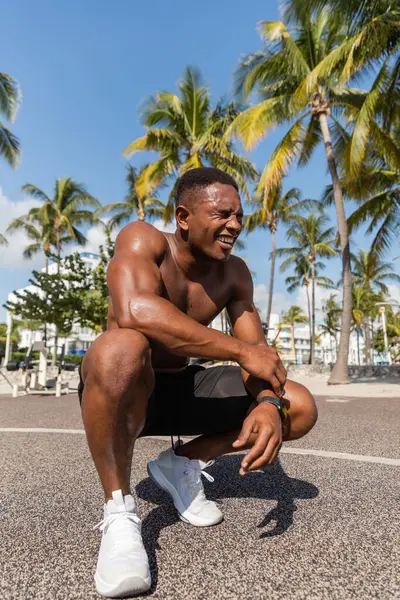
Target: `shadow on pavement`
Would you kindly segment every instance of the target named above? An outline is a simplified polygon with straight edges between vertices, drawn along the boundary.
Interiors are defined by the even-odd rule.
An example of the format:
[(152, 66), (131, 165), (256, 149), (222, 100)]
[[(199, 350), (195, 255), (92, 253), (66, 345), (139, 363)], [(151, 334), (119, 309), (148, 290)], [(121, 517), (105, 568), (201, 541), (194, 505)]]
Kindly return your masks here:
[[(231, 455), (218, 458), (214, 467), (208, 469), (212, 475), (218, 468), (218, 473), (213, 484), (204, 480), (204, 486), (207, 498), (214, 501), (224, 498), (252, 498), (278, 501), (276, 507), (269, 511), (257, 526), (260, 530), (274, 523), (272, 528), (260, 533), (259, 539), (273, 537), (285, 533), (293, 523), (293, 515), (297, 509), (295, 499), (311, 499), (318, 496), (319, 490), (314, 484), (290, 477), (286, 474), (278, 460), (273, 466), (264, 469), (241, 477), (239, 471), (242, 455)], [(136, 487), (136, 492), (139, 498), (151, 503), (160, 505), (153, 509), (144, 520), (142, 531), (144, 543), (148, 554), (152, 576), (152, 586), (150, 593), (156, 589), (158, 576), (158, 571), (155, 551), (159, 548), (158, 539), (161, 531), (179, 521), (176, 511), (168, 494), (160, 490), (148, 478), (140, 482)]]

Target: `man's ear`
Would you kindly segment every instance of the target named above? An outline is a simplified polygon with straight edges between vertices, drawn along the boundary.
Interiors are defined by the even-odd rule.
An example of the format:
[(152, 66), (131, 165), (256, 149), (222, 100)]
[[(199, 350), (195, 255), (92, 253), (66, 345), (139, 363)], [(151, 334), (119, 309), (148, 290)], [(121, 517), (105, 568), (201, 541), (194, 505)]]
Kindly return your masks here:
[(176, 216), (176, 221), (178, 225), (182, 230), (187, 231), (188, 231), (188, 219), (190, 215), (190, 211), (187, 207), (180, 205), (176, 208), (175, 214)]

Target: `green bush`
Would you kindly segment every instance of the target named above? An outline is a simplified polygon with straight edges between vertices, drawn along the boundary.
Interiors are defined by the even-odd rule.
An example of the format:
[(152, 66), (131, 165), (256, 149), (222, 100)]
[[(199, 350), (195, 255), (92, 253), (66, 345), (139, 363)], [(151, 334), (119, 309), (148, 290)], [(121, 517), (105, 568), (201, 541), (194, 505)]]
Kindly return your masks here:
[(73, 362), (77, 365), (80, 365), (81, 362), (83, 357), (82, 355), (68, 354), (66, 356), (65, 354), (64, 360), (69, 362)]
[[(64, 360), (70, 362), (74, 362), (77, 366), (81, 363), (83, 356), (79, 355), (72, 354), (68, 354), (64, 356)], [(23, 361), (26, 355), (26, 352), (21, 351), (11, 352), (10, 360), (16, 360)], [(33, 352), (30, 360), (39, 360), (39, 352)], [(52, 353), (48, 353), (47, 360), (51, 361), (52, 357)], [(60, 357), (58, 353), (56, 364), (58, 365)]]
[[(26, 351), (17, 351), (11, 353), (10, 360), (20, 360), (20, 361), (24, 360), (24, 359), (26, 355)], [(33, 352), (31, 356), (31, 360), (39, 360), (39, 352)]]

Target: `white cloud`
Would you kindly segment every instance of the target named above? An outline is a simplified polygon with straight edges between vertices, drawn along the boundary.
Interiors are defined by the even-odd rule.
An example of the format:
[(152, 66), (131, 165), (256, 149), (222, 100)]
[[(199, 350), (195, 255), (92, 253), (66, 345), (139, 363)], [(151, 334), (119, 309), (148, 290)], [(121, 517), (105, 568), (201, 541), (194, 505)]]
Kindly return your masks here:
[(388, 285), (389, 292), (388, 296), (390, 300), (394, 301), (396, 303), (400, 306), (400, 287), (392, 284)]
[[(299, 306), (303, 311), (305, 315), (308, 315), (307, 298), (305, 288), (300, 288), (295, 296), (285, 292), (274, 292), (272, 304), (272, 313), (278, 316), (272, 321), (278, 320), (282, 313), (286, 311), (293, 305)], [(268, 302), (268, 290), (265, 284), (256, 284), (254, 290), (254, 295), (255, 303), (260, 312), (263, 319), (265, 318)], [(330, 294), (335, 292), (335, 290), (322, 289), (317, 287), (315, 296), (316, 306), (316, 320), (319, 321), (322, 317), (321, 309), (323, 300), (327, 299)], [(337, 294), (337, 301), (340, 302), (341, 296), (341, 290)], [(400, 302), (400, 289), (393, 286), (398, 292)]]
[[(322, 318), (322, 302), (328, 298), (332, 293), (336, 295), (335, 299), (340, 305), (342, 293), (341, 289), (337, 290), (333, 290), (321, 288), (317, 286), (315, 293), (316, 321), (320, 321)], [(305, 287), (301, 287), (298, 291), (296, 297), (291, 304), (300, 306), (305, 314), (308, 315), (307, 298), (306, 291)], [(311, 302), (311, 285), (309, 290), (310, 298), (310, 304)]]
[[(104, 226), (105, 225), (99, 224), (91, 227), (85, 234), (87, 239), (87, 243), (83, 246), (75, 245), (65, 250), (65, 254), (71, 254), (75, 252), (90, 252), (98, 254), (100, 245), (105, 246), (106, 242), (106, 238)], [(118, 231), (114, 230), (111, 234), (111, 238), (115, 241), (116, 236), (117, 238)], [(106, 225), (109, 219), (103, 219), (103, 223)]]
[(0, 213), (1, 217), (0, 232), (5, 236), (9, 243), (8, 246), (0, 246), (0, 268), (15, 269), (26, 267), (34, 268), (44, 265), (44, 257), (39, 253), (31, 260), (24, 259), (22, 253), (26, 246), (33, 242), (26, 235), (26, 234), (20, 231), (8, 234), (4, 233), (12, 220), (25, 214), (32, 208), (40, 205), (39, 201), (29, 198), (19, 201), (11, 201), (5, 196), (0, 187)]
[(161, 231), (168, 233), (174, 233), (176, 229), (176, 227), (175, 223), (169, 223), (165, 225), (163, 220), (162, 219), (158, 219), (152, 223), (154, 227), (155, 227)]
[[(84, 247), (76, 245), (68, 249), (68, 253), (79, 252), (83, 251), (97, 253), (99, 252), (99, 246), (105, 244), (106, 238), (103, 225), (97, 225), (90, 228), (85, 234), (88, 241)], [(158, 219), (151, 224), (161, 231), (171, 233), (175, 232), (175, 224), (170, 224), (164, 225), (163, 219)], [(120, 230), (114, 230), (111, 234), (111, 238), (115, 240)], [(110, 219), (103, 219), (103, 223), (107, 224)]]
[[(269, 296), (267, 287), (263, 284), (257, 284), (254, 288), (254, 298), (255, 304), (261, 314), (262, 319), (264, 320), (266, 314), (268, 303), (268, 296)], [(290, 298), (289, 294), (281, 292), (274, 292), (273, 296), (272, 305), (272, 313), (279, 315), (283, 312), (287, 310), (293, 303)]]

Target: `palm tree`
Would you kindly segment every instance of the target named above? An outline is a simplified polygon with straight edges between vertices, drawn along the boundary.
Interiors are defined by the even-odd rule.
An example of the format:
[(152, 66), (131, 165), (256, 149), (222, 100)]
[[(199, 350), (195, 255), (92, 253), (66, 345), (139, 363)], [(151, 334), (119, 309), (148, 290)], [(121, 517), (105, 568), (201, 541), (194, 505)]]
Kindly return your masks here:
[[(237, 74), (238, 89), (247, 99), (253, 91), (258, 91), (262, 101), (242, 112), (228, 129), (226, 136), (236, 135), (243, 141), (246, 148), (251, 148), (267, 131), (280, 124), (290, 124), (290, 128), (273, 152), (264, 169), (258, 187), (258, 192), (263, 193), (265, 204), (272, 188), (277, 185), (297, 158), (298, 166), (306, 165), (320, 141), (324, 142), (329, 170), (332, 179), (341, 246), (344, 284), (342, 323), (338, 359), (331, 375), (330, 383), (348, 383), (348, 370), (347, 366), (351, 320), (352, 292), (349, 237), (330, 128), (332, 128), (334, 139), (341, 140), (343, 127), (339, 120), (341, 107), (354, 101), (354, 94), (339, 81), (345, 58), (333, 68), (329, 68), (327, 60), (343, 41), (347, 28), (345, 20), (331, 19), (327, 11), (312, 13), (301, 8), (300, 3), (295, 3), (289, 20), (274, 22), (262, 21), (259, 27), (266, 48), (243, 59)], [(320, 74), (318, 78), (309, 78), (317, 69)]]
[(334, 363), (334, 354), (332, 344), (332, 338), (335, 343), (335, 355), (337, 352), (337, 335), (340, 330), (339, 321), (339, 315), (341, 310), (335, 299), (335, 295), (333, 293), (324, 301), (322, 301), (322, 308), (324, 315), (324, 322), (320, 326), (321, 332), (329, 336), (330, 340), (331, 352), (332, 360)]
[(371, 318), (375, 319), (378, 313), (377, 306), (378, 299), (377, 291), (386, 295), (388, 292), (387, 282), (400, 283), (400, 275), (394, 272), (392, 264), (387, 262), (383, 262), (379, 255), (372, 250), (366, 251), (360, 249), (358, 255), (352, 255), (354, 284), (359, 288), (364, 290), (364, 293), (358, 292), (363, 305), (363, 318), (365, 335), (366, 355), (367, 365), (372, 363), (371, 349), (372, 345), (371, 334)]
[(96, 214), (101, 216), (108, 212), (113, 212), (115, 213), (108, 223), (108, 227), (110, 231), (117, 227), (119, 227), (132, 219), (135, 213), (139, 221), (144, 221), (148, 218), (162, 218), (165, 210), (165, 206), (154, 194), (154, 197), (143, 197), (138, 194), (137, 187), (138, 180), (147, 166), (143, 167), (139, 170), (132, 165), (128, 165), (127, 169), (126, 180), (128, 187), (128, 192), (123, 202), (114, 203), (108, 204), (97, 209)]
[(361, 285), (371, 290), (377, 289), (387, 295), (388, 291), (387, 282), (400, 283), (400, 275), (394, 272), (393, 264), (388, 262), (383, 262), (379, 255), (370, 250), (366, 251), (360, 249), (358, 255), (352, 254), (354, 283), (357, 285)]
[[(136, 187), (137, 193), (143, 197), (150, 196), (156, 188), (163, 184), (172, 176), (177, 176), (192, 168), (210, 165), (221, 169), (234, 177), (243, 191), (249, 196), (246, 185), (246, 178), (254, 179), (258, 173), (252, 163), (235, 152), (232, 143), (223, 140), (223, 135), (240, 110), (235, 104), (218, 103), (213, 109), (211, 105), (209, 90), (202, 82), (200, 72), (192, 67), (186, 67), (182, 80), (178, 84), (179, 94), (160, 92), (146, 102), (142, 112), (143, 123), (147, 130), (145, 135), (133, 141), (125, 150), (123, 154), (128, 157), (138, 151), (154, 151), (158, 153), (157, 160), (145, 168), (138, 179)], [(168, 207), (170, 216), (172, 212), (172, 201), (174, 190), (172, 186)]]
[[(281, 266), (281, 270), (283, 271), (290, 266), (299, 264), (299, 257), (303, 255), (304, 259), (309, 263), (311, 284), (311, 363), (314, 364), (315, 360), (315, 289), (317, 281), (317, 257), (321, 257), (328, 258), (334, 256), (337, 252), (334, 247), (334, 242), (335, 232), (333, 227), (323, 230), (329, 219), (319, 214), (312, 213), (306, 217), (300, 215), (295, 218), (287, 232), (287, 236), (288, 240), (293, 241), (296, 245), (291, 247), (283, 248), (277, 250), (278, 256), (287, 257)], [(333, 286), (333, 283), (327, 278), (322, 278), (321, 284), (325, 287)], [(319, 263), (320, 268), (323, 265)]]
[[(300, 288), (304, 288), (306, 293), (307, 305), (307, 309), (309, 328), (310, 349), (311, 351), (311, 341), (313, 336), (312, 319), (312, 313), (309, 288), (311, 283), (311, 266), (307, 255), (299, 255), (293, 264), (294, 270), (294, 275), (290, 276), (285, 279), (285, 283), (287, 287), (287, 291), (291, 293)], [(324, 263), (317, 261), (315, 264), (315, 275), (314, 282), (316, 287), (320, 287), (326, 289), (333, 287), (333, 282), (327, 277), (318, 275), (319, 271), (324, 269), (325, 267)], [(285, 271), (289, 264), (282, 269), (282, 265), (280, 270)], [(309, 361), (311, 365), (311, 352), (310, 350)]]
[[(343, 176), (341, 182), (345, 198), (354, 200), (359, 205), (348, 219), (349, 232), (352, 233), (358, 229), (364, 224), (369, 223), (365, 233), (373, 235), (371, 250), (379, 256), (388, 250), (397, 238), (400, 231), (400, 172), (398, 168), (383, 164), (374, 164), (370, 162), (362, 165), (357, 177)], [(323, 196), (323, 202), (327, 205), (332, 204), (332, 186), (327, 186)]]
[(291, 330), (291, 340), (292, 352), (295, 358), (295, 362), (297, 362), (295, 342), (294, 328), (296, 323), (304, 323), (308, 321), (301, 308), (296, 305), (294, 305), (289, 308), (287, 312), (282, 315), (281, 321), (280, 325), (286, 324), (290, 326)]
[[(307, 257), (303, 255), (299, 255), (293, 265), (294, 269), (294, 275), (288, 277), (284, 280), (289, 294), (300, 288), (304, 288), (306, 293), (307, 303), (307, 309), (309, 328), (309, 333), (310, 343), (311, 345), (312, 331), (311, 306), (309, 290), (311, 278), (310, 265)], [(281, 264), (280, 271), (283, 272), (287, 269), (289, 265), (286, 265), (283, 269)], [(316, 268), (320, 267), (324, 268), (323, 263), (317, 263)], [(310, 361), (311, 359), (311, 353), (310, 355)]]
[[(3, 115), (7, 121), (12, 123), (16, 115), (20, 103), (21, 95), (20, 89), (18, 83), (9, 75), (5, 73), (0, 73), (0, 116)], [(18, 138), (0, 121), (0, 153), (11, 167), (16, 167), (20, 151), (20, 146)]]
[[(6, 230), (14, 231), (18, 229), (23, 229), (34, 242), (24, 250), (24, 254), (27, 258), (42, 249), (46, 257), (46, 270), (48, 266), (47, 257), (53, 247), (57, 257), (57, 272), (59, 272), (62, 246), (73, 241), (81, 245), (85, 244), (87, 240), (83, 233), (77, 227), (81, 225), (91, 224), (99, 220), (89, 208), (99, 206), (99, 201), (88, 193), (85, 187), (69, 178), (61, 178), (56, 180), (53, 199), (49, 197), (44, 191), (31, 184), (24, 185), (22, 189), (26, 194), (42, 202), (42, 206), (32, 208), (27, 214), (13, 221)], [(58, 332), (55, 330), (52, 364), (55, 365), (57, 350)]]
[(310, 207), (314, 201), (308, 200), (300, 201), (300, 191), (296, 188), (292, 188), (284, 194), (282, 190), (282, 185), (279, 185), (273, 189), (269, 195), (265, 206), (261, 206), (245, 218), (244, 226), (248, 234), (258, 227), (268, 228), (271, 234), (271, 239), (272, 249), (271, 256), (270, 275), (268, 304), (266, 318), (266, 328), (269, 329), (270, 318), (272, 306), (274, 279), (276, 256), (276, 232), (280, 222), (289, 222), (291, 218), (302, 210)]
[(50, 245), (54, 245), (57, 258), (60, 259), (63, 244), (73, 241), (81, 245), (86, 243), (86, 237), (77, 227), (81, 225), (92, 224), (98, 220), (94, 213), (88, 207), (99, 207), (99, 201), (88, 193), (85, 187), (69, 178), (58, 178), (56, 182), (52, 199), (42, 190), (31, 184), (24, 185), (22, 189), (27, 195), (42, 202), (42, 206), (33, 208), (29, 212), (23, 219), (34, 223), (40, 221), (48, 236), (47, 229), (53, 229)]
[(23, 258), (30, 259), (36, 254), (41, 251), (45, 254), (45, 267), (46, 273), (48, 273), (49, 257), (51, 250), (55, 245), (55, 230), (45, 222), (41, 221), (40, 216), (33, 216), (29, 214), (24, 215), (13, 220), (7, 227), (7, 232), (23, 231), (32, 242), (23, 251)]
[(0, 234), (0, 246), (4, 246), (8, 245), (8, 241), (4, 235), (2, 234)]

